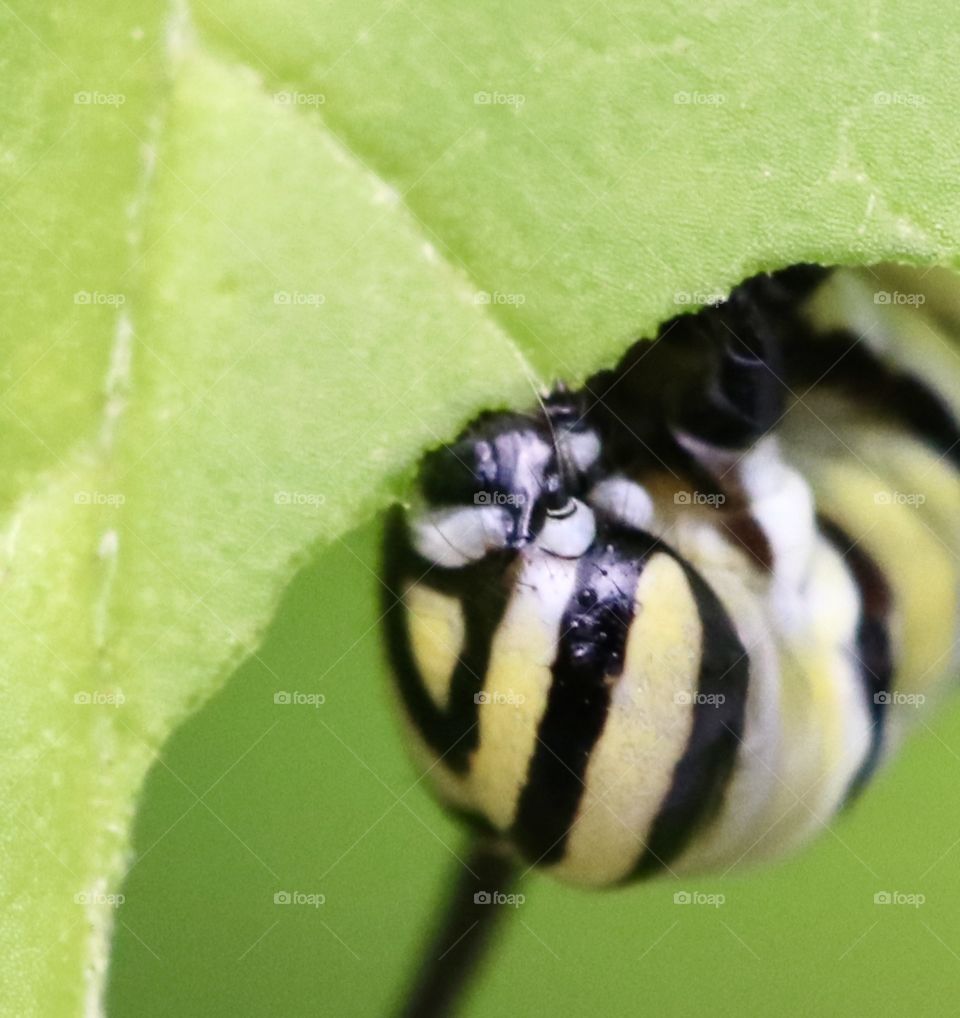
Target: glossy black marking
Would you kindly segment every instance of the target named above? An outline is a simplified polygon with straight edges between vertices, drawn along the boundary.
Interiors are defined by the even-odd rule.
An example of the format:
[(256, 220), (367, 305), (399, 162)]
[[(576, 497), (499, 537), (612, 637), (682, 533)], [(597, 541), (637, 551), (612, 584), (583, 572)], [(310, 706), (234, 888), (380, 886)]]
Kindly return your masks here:
[(849, 803), (863, 790), (876, 768), (882, 752), (887, 708), (892, 690), (894, 673), (894, 657), (890, 627), (892, 608), (892, 591), (883, 571), (870, 555), (836, 523), (821, 514), (818, 518), (819, 530), (842, 557), (860, 595), (860, 606), (856, 637), (856, 651), (865, 704), (871, 721), (870, 743), (863, 760), (848, 789), (845, 801)]
[[(492, 642), (506, 608), (512, 584), (513, 553), (501, 553), (457, 569), (443, 569), (422, 558), (411, 548), (403, 509), (396, 505), (387, 515), (384, 540), (384, 567), (383, 626), (388, 657), (407, 713), (428, 744), (454, 772), (465, 773), (479, 738), (477, 693), (481, 692), (489, 661)], [(409, 628), (409, 612), (400, 595), (410, 580), (417, 580), (461, 601), (465, 626), (464, 643), (452, 676), (447, 709), (441, 710), (430, 696), (412, 649)]]
[(519, 801), (512, 836), (524, 856), (533, 863), (547, 864), (558, 861), (564, 855), (566, 839), (579, 807), (589, 757), (604, 728), (609, 706), (612, 680), (622, 672), (627, 635), (633, 618), (635, 593), (638, 577), (657, 542), (649, 536), (609, 528), (579, 563), (575, 589), (563, 613), (547, 704), (538, 729), (538, 740)]
[(960, 470), (960, 424), (946, 401), (920, 377), (884, 362), (861, 337), (847, 330), (838, 330), (790, 345), (787, 351), (787, 368), (793, 387), (811, 386), (833, 388), (885, 420), (897, 422), (942, 456), (956, 469)]
[(697, 698), (693, 706), (693, 724), (686, 748), (674, 770), (670, 788), (651, 827), (644, 851), (631, 877), (645, 877), (665, 867), (681, 853), (696, 832), (718, 813), (729, 783), (743, 734), (749, 679), (749, 657), (728, 614), (714, 591), (693, 567), (677, 554), (664, 548), (682, 566), (697, 606), (702, 628), (702, 645)]

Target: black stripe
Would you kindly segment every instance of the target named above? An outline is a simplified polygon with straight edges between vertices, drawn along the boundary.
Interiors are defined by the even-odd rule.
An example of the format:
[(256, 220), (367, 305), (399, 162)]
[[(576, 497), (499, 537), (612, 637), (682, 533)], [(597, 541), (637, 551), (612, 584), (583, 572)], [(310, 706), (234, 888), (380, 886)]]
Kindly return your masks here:
[(744, 488), (739, 463), (724, 476), (718, 479), (710, 471), (706, 464), (702, 462), (691, 452), (684, 450), (689, 458), (684, 466), (696, 491), (703, 493), (722, 496), (716, 501), (716, 510), (720, 523), (760, 570), (772, 573), (774, 566), (774, 555), (766, 532), (753, 514), (750, 495)]
[(683, 568), (697, 606), (702, 628), (702, 643), (697, 699), (693, 707), (693, 722), (687, 745), (674, 770), (670, 789), (664, 798), (647, 838), (646, 847), (631, 877), (646, 877), (666, 866), (684, 850), (697, 830), (715, 816), (721, 807), (742, 739), (749, 677), (749, 658), (728, 614), (714, 591), (691, 565), (670, 549), (664, 548)]
[(746, 553), (757, 568), (767, 573), (772, 573), (775, 565), (773, 551), (767, 534), (756, 517), (746, 510), (739, 510), (724, 515), (720, 520), (732, 540)]
[[(477, 693), (482, 691), (493, 639), (503, 617), (512, 585), (513, 553), (490, 554), (481, 561), (456, 569), (438, 567), (417, 554), (411, 545), (404, 510), (396, 505), (387, 514), (383, 550), (383, 628), (389, 661), (408, 714), (428, 745), (457, 773), (466, 772), (479, 738)], [(464, 644), (453, 672), (446, 711), (438, 707), (430, 696), (412, 649), (409, 630), (409, 610), (400, 597), (405, 584), (415, 580), (461, 601), (465, 626)]]
[(633, 618), (636, 585), (647, 558), (659, 545), (650, 535), (610, 529), (579, 562), (575, 588), (563, 614), (546, 708), (539, 726), (537, 742), (519, 800), (512, 835), (522, 854), (533, 863), (548, 864), (563, 858), (568, 835), (579, 807), (588, 760), (606, 722), (613, 678), (622, 672), (626, 641)]
[(791, 385), (803, 384), (836, 388), (849, 398), (889, 421), (896, 421), (960, 470), (960, 425), (948, 403), (925, 380), (910, 372), (887, 364), (854, 332), (838, 330), (822, 336), (801, 337), (788, 351), (788, 372)]
[(892, 609), (892, 592), (883, 571), (871, 556), (835, 522), (820, 514), (818, 520), (820, 531), (841, 556), (859, 592), (860, 608), (856, 636), (856, 651), (864, 698), (872, 725), (870, 743), (860, 766), (850, 783), (845, 802), (850, 803), (863, 789), (875, 770), (883, 749), (885, 720), (893, 683), (894, 665), (890, 624)]

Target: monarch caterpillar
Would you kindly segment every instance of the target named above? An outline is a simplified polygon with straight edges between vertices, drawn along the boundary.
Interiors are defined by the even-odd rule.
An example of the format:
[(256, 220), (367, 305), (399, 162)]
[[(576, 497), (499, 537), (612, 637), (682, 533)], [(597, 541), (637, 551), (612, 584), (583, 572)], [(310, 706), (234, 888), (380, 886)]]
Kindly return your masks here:
[(900, 269), (828, 270), (802, 265), (741, 283), (726, 300), (671, 320), (575, 392), (559, 386), (528, 412), (486, 412), (450, 444), (425, 456), (419, 476), (420, 506), (388, 518), (384, 547), (386, 644), (414, 748), (440, 797), (510, 857), (574, 883), (605, 887), (653, 875), (726, 870), (781, 855), (806, 841), (860, 794), (918, 712), (945, 690), (956, 671), (960, 522), (960, 375), (945, 331), (954, 327), (956, 314), (937, 294), (937, 281)]

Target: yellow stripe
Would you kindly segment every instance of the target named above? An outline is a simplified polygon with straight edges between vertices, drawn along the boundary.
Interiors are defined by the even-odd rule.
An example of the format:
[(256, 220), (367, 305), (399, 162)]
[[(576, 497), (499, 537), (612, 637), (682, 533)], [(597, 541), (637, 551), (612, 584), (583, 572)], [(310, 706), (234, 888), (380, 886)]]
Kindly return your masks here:
[(409, 586), (403, 594), (412, 651), (428, 694), (438, 708), (446, 709), (449, 699), (452, 675), (464, 643), (465, 624), (460, 600), (421, 583)]
[(913, 505), (905, 502), (877, 500), (893, 491), (904, 494), (900, 478), (888, 471), (883, 476), (851, 459), (843, 461), (827, 458), (809, 465), (822, 508), (864, 547), (883, 571), (893, 589), (895, 610), (897, 662), (896, 688), (903, 693), (933, 693), (953, 671), (958, 599), (957, 538), (938, 534), (932, 500), (944, 498), (931, 483), (925, 492), (931, 504)]
[(585, 789), (578, 816), (567, 843), (565, 857), (552, 871), (567, 879), (588, 884), (604, 884), (627, 876), (644, 850), (644, 839), (671, 784), (674, 766), (684, 751), (690, 733), (700, 665), (701, 627), (697, 606), (682, 569), (671, 556), (654, 554), (641, 573), (635, 597), (635, 618), (627, 640), (623, 672), (614, 683), (606, 725), (590, 759), (585, 776)]
[(479, 708), (480, 741), (471, 764), (471, 792), (474, 801), (496, 827), (505, 831), (512, 823), (547, 702), (563, 612), (575, 588), (577, 561), (558, 559), (535, 549), (526, 554), (507, 609), (495, 636), (484, 687), (488, 699)]

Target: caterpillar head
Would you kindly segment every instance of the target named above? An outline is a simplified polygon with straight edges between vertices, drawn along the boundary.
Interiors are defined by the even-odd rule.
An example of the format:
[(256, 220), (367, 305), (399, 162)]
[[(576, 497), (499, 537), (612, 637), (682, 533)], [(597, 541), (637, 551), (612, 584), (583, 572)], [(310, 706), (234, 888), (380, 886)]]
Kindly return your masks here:
[(492, 413), (481, 416), (453, 442), (426, 455), (420, 470), (420, 490), (425, 506), (412, 518), (412, 541), (423, 558), (442, 567), (460, 567), (497, 551), (519, 551), (535, 540), (559, 556), (572, 557), (583, 553), (594, 539), (595, 527), (592, 513), (580, 498), (601, 454), (597, 433), (583, 422), (578, 402), (562, 390), (555, 391), (534, 414)]

